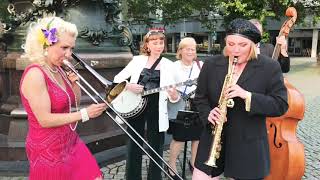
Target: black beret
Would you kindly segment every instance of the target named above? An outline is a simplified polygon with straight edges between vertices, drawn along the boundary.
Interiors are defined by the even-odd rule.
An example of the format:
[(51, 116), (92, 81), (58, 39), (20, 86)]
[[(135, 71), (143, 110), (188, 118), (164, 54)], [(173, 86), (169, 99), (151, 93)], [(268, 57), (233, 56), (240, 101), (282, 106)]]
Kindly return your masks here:
[(261, 38), (261, 34), (258, 28), (252, 23), (248, 20), (238, 18), (233, 20), (232, 20), (226, 29), (226, 35), (239, 35), (248, 39), (256, 43), (260, 42)]

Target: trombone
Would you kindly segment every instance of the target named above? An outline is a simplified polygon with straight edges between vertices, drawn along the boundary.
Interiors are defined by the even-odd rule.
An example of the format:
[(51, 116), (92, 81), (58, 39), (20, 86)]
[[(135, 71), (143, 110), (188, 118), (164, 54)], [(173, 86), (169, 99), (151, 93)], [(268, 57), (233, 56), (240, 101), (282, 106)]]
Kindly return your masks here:
[[(169, 164), (163, 159), (137, 131), (118, 113), (90, 84), (82, 77), (71, 63), (67, 60), (63, 60), (63, 64), (70, 70), (75, 73), (84, 84), (104, 103), (115, 113), (116, 117), (112, 117), (114, 116), (107, 110), (105, 111), (108, 116), (122, 129), (135, 144), (155, 163), (167, 176), (168, 177), (173, 180), (166, 170), (146, 151), (147, 150), (143, 148), (143, 146), (139, 144), (135, 138), (121, 125), (122, 123), (115, 119), (117, 117), (131, 129), (137, 137), (141, 139), (154, 154), (167, 166), (167, 168), (171, 170), (174, 174), (178, 176), (179, 179), (183, 180), (183, 178), (169, 166)], [(75, 54), (73, 53), (72, 52), (72, 57), (80, 64), (95, 76), (100, 82), (108, 87), (108, 85), (111, 85), (110, 81), (106, 80), (94, 70), (94, 69), (89, 66)], [(76, 81), (76, 83), (95, 103), (98, 103), (98, 101), (82, 84), (78, 81)]]

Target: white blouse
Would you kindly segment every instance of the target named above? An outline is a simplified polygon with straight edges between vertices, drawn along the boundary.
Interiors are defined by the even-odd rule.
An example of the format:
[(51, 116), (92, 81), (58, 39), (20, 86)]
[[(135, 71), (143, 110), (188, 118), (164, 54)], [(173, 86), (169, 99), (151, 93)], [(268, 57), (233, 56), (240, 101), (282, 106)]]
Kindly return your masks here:
[[(125, 80), (130, 77), (130, 83), (137, 83), (139, 79), (141, 73), (144, 68), (145, 67), (148, 60), (148, 56), (142, 55), (138, 55), (140, 56), (134, 56), (133, 58), (123, 70), (114, 77), (114, 81), (115, 83), (119, 83)], [(175, 71), (173, 68), (173, 62), (168, 59), (163, 57), (159, 64), (160, 64), (160, 87), (166, 86), (168, 85), (175, 84), (175, 81), (173, 77), (173, 72)], [(167, 108), (168, 95), (166, 91), (161, 91), (159, 94), (159, 132), (163, 132), (167, 130), (169, 128), (169, 124)]]
[[(174, 72), (174, 76), (175, 82), (180, 83), (178, 82), (183, 82), (189, 79), (193, 79), (198, 78), (200, 71), (200, 69), (195, 61), (193, 61), (192, 65), (188, 66), (184, 65), (181, 60), (177, 60), (179, 61), (174, 62), (174, 67), (175, 71)], [(191, 85), (193, 86), (183, 86), (177, 87), (177, 90), (181, 92), (182, 93), (188, 94), (196, 89), (196, 85)], [(203, 62), (201, 61), (199, 61), (200, 65), (201, 68), (203, 64)], [(190, 72), (190, 70), (191, 71), (191, 75)], [(192, 69), (192, 72), (191, 70)]]

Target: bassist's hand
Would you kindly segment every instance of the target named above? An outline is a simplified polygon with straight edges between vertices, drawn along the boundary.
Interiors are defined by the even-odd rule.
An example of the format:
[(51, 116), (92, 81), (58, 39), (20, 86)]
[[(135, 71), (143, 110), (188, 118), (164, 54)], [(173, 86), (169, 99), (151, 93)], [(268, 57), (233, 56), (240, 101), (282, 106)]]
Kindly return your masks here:
[(138, 84), (128, 83), (126, 85), (126, 89), (127, 89), (137, 94), (141, 93), (143, 90), (144, 86)]
[(284, 57), (288, 57), (287, 48), (287, 39), (286, 41), (285, 36), (281, 36), (276, 38), (276, 43), (280, 45), (280, 49), (281, 53)]

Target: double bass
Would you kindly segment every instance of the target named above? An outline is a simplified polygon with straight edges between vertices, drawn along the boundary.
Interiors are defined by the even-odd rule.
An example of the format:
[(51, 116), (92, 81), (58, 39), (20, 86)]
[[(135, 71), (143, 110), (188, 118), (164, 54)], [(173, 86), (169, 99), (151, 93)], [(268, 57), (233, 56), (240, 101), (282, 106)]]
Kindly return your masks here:
[[(289, 107), (287, 111), (283, 116), (274, 118), (268, 117), (266, 121), (267, 126), (271, 165), (270, 170), (270, 174), (264, 180), (300, 180), (304, 174), (305, 164), (304, 145), (300, 142), (296, 136), (296, 131), (298, 122), (303, 119), (305, 110), (305, 103), (303, 95), (285, 78), (284, 81), (287, 89), (288, 95), (288, 103)], [(291, 28), (295, 22), (297, 17), (297, 12), (295, 8), (290, 7), (286, 10), (286, 14), (289, 18), (285, 21), (280, 30), (279, 35), (280, 36), (284, 35), (287, 38)], [(272, 58), (272, 59), (277, 60), (280, 53), (280, 45), (276, 43)]]

